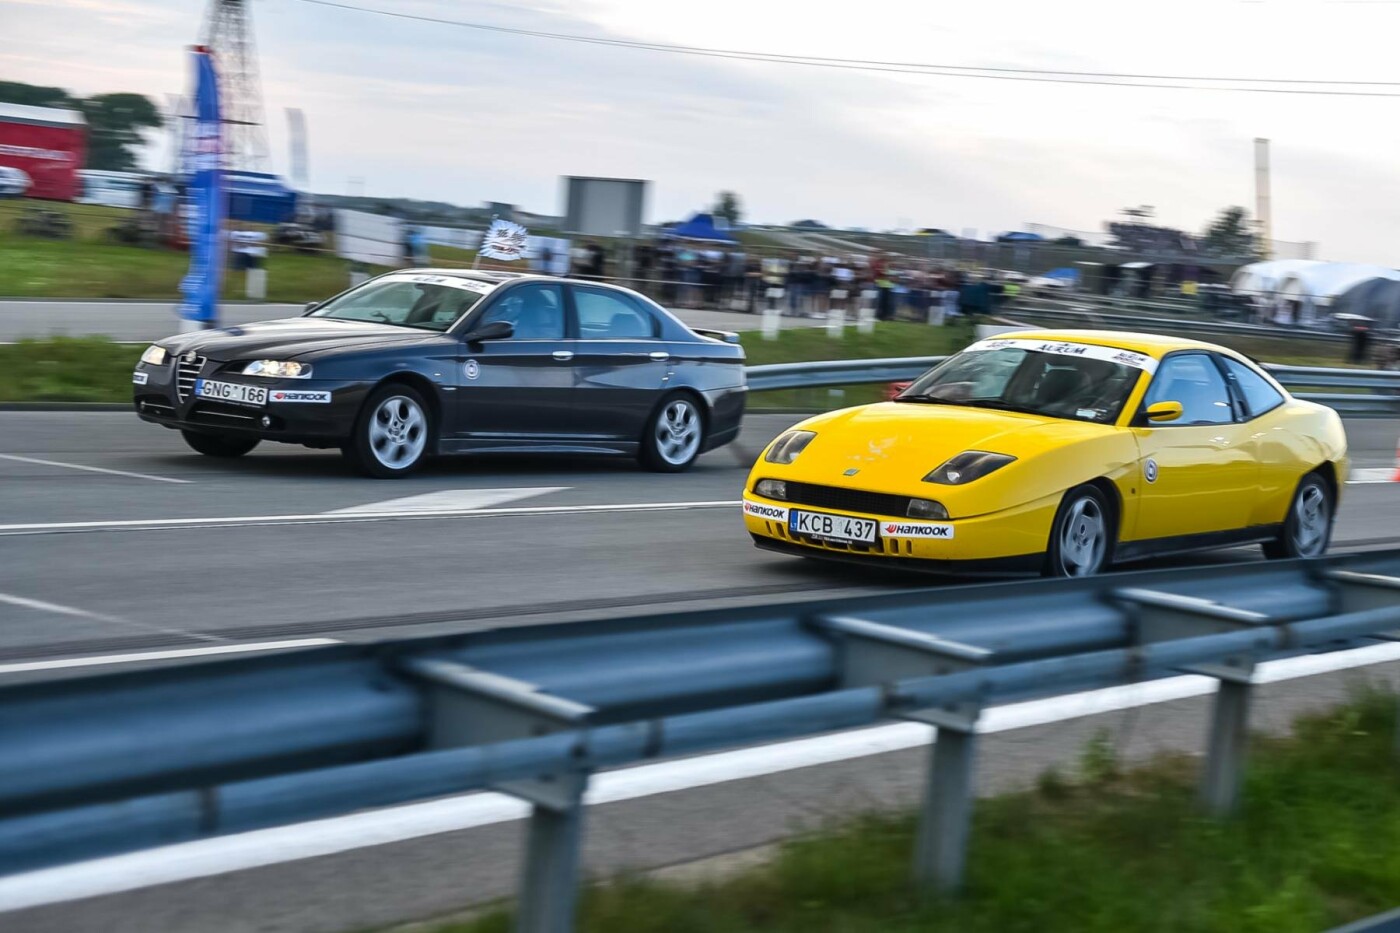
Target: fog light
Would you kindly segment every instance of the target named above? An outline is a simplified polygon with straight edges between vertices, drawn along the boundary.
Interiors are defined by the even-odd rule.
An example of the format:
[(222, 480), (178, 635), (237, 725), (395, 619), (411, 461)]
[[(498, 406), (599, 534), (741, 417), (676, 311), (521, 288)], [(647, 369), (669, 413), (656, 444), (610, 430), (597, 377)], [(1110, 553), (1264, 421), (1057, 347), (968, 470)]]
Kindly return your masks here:
[(906, 516), (913, 518), (940, 520), (947, 520), (949, 515), (945, 507), (940, 503), (935, 501), (915, 498), (910, 500)]
[(786, 484), (784, 481), (768, 479), (763, 479), (758, 482), (755, 487), (756, 494), (769, 498), (781, 500), (787, 500), (787, 495)]
[(261, 426), (265, 429), (270, 428), (272, 424), (272, 420), (270, 416), (266, 415), (261, 417), (260, 422)]

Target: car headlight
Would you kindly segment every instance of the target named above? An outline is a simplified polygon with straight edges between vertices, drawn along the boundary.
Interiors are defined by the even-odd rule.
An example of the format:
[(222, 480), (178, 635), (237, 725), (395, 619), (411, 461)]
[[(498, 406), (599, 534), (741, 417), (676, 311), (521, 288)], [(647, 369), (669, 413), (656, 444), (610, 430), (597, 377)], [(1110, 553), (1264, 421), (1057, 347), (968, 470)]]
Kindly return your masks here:
[(963, 485), (983, 477), (1016, 460), (1016, 458), (1008, 455), (981, 451), (965, 451), (951, 458), (924, 477), (924, 481), (947, 485)]
[(764, 459), (768, 462), (782, 464), (791, 464), (796, 458), (816, 436), (816, 432), (808, 431), (789, 431), (779, 436), (769, 449)]
[(242, 371), (243, 375), (270, 377), (279, 378), (310, 378), (313, 369), (309, 364), (292, 361), (257, 360), (248, 363)]
[(164, 363), (168, 356), (168, 351), (164, 347), (156, 345), (150, 345), (143, 353), (141, 357), (141, 362), (145, 364), (154, 365), (160, 365)]
[(762, 479), (755, 484), (754, 491), (757, 495), (779, 500), (787, 500), (786, 482), (780, 480)]

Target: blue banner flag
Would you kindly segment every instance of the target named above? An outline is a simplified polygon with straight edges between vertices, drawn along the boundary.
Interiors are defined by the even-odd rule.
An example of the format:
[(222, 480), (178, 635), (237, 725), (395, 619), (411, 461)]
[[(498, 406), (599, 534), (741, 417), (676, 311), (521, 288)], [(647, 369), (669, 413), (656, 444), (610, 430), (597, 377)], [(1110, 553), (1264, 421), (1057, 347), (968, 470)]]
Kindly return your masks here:
[(223, 129), (218, 78), (210, 52), (201, 46), (192, 49), (194, 70), (193, 124), (185, 136), (183, 175), (185, 180), (190, 240), (190, 268), (181, 283), (183, 298), (180, 308), (181, 319), (209, 327), (216, 326), (223, 258), (223, 234), (225, 207), (223, 168)]

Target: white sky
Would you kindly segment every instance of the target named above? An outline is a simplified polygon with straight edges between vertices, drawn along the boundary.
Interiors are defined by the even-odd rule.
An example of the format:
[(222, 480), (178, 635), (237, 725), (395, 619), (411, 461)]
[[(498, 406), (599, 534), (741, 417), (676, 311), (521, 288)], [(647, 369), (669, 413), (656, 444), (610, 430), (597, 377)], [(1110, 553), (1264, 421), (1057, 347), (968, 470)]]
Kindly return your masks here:
[[(1272, 138), (1274, 236), (1321, 243), (1323, 257), (1400, 264), (1400, 173), (1390, 155), (1400, 149), (1400, 100), (1097, 87), (865, 73), (626, 50), (480, 32), (311, 6), (298, 0), (251, 0), (275, 169), (287, 171), (284, 107), (302, 107), (309, 125), (312, 189), (344, 193), (350, 177), (364, 178), (366, 193), (474, 203), (497, 199), (542, 212), (559, 212), (561, 174), (652, 178), (648, 220), (674, 219), (707, 205), (721, 187), (739, 191), (749, 220), (787, 222), (806, 217), (873, 228), (928, 226), (986, 234), (1036, 223), (1093, 231), (1125, 205), (1152, 204), (1162, 222), (1198, 231), (1218, 208), (1233, 203), (1253, 208), (1252, 138)], [(355, 5), (523, 28), (783, 53), (971, 65), (1144, 73), (1400, 81), (1395, 52), (1400, 3), (1381, 0), (1110, 2), (852, 0), (534, 0), (345, 0)], [(164, 99), (188, 81), (184, 48), (198, 37), (203, 0), (0, 0), (0, 78), (67, 87), (75, 92), (138, 91)]]

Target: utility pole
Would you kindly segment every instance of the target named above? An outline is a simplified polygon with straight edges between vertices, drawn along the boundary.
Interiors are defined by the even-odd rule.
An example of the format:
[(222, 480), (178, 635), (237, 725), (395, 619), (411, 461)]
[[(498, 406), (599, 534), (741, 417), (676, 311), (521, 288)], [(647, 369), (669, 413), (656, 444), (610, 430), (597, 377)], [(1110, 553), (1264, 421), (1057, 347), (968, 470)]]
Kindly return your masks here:
[(1269, 139), (1257, 137), (1254, 141), (1255, 155), (1256, 222), (1258, 228), (1259, 250), (1263, 259), (1271, 259), (1273, 254), (1272, 241), (1270, 180), (1269, 149)]

